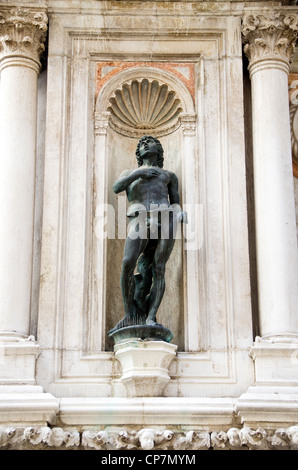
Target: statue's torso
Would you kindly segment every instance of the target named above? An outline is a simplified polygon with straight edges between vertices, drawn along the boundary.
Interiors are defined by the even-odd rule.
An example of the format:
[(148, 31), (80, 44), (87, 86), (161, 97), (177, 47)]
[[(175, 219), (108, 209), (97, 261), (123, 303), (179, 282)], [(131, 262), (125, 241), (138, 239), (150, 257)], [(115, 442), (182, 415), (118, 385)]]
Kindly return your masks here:
[(170, 173), (159, 168), (159, 175), (147, 179), (143, 178), (139, 178), (132, 183), (130, 185), (127, 189), (127, 194), (129, 205), (127, 216), (133, 217), (137, 212), (155, 210), (159, 207), (162, 209), (169, 206), (168, 187), (170, 180)]

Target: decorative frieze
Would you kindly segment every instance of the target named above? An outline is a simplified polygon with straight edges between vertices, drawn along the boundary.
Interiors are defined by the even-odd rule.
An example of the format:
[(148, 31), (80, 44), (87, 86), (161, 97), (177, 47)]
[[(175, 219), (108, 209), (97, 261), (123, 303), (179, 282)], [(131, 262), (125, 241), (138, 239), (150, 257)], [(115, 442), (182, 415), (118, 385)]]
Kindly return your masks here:
[(294, 51), (298, 28), (298, 17), (295, 13), (291, 14), (286, 14), (276, 11), (269, 11), (261, 14), (255, 13), (249, 13), (244, 16), (242, 24), (242, 31), (244, 38), (244, 51), (249, 59), (251, 68), (253, 64), (262, 60), (280, 60), (288, 64)]
[(34, 60), (35, 62), (39, 62), (40, 55), (44, 51), (45, 47), (44, 43), (46, 38), (48, 17), (44, 11), (24, 8), (20, 7), (9, 9), (1, 9), (0, 14), (0, 58), (20, 56)]
[(46, 447), (55, 448), (74, 448), (80, 446), (80, 433), (76, 431), (72, 432), (67, 432), (58, 427), (54, 428), (46, 427), (29, 427), (21, 429), (10, 427), (4, 428), (0, 428), (0, 448), (18, 449), (42, 449)]
[(173, 430), (160, 430), (145, 428), (139, 430), (125, 429), (117, 431), (101, 430), (89, 430), (81, 431), (75, 430), (67, 431), (59, 427), (37, 427), (17, 428), (9, 427), (0, 429), (0, 449), (4, 450), (13, 449), (32, 449), (36, 450), (53, 449), (69, 450), (82, 449), (105, 450), (172, 450), (176, 451), (189, 450), (206, 450), (210, 449), (217, 450), (298, 450), (298, 425), (287, 428), (280, 428), (273, 430), (266, 430), (262, 428), (253, 429), (249, 427), (237, 428), (231, 428), (226, 431), (189, 430), (184, 432)]

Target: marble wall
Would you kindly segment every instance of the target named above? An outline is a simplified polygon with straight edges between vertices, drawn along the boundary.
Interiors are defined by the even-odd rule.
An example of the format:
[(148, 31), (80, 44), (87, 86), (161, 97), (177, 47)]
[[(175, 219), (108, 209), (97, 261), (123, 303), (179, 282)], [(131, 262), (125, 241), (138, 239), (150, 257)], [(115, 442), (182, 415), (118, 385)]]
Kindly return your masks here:
[[(101, 219), (100, 208), (103, 203), (117, 204), (117, 198), (112, 191), (112, 183), (124, 168), (135, 166), (135, 149), (140, 133), (134, 135), (111, 127), (107, 113), (113, 93), (125, 83), (135, 79), (157, 80), (173, 89), (183, 105), (180, 120), (173, 131), (162, 128), (160, 138), (165, 150), (165, 166), (178, 172), (182, 204), (198, 204), (202, 220), (200, 245), (194, 250), (187, 250), (182, 240), (177, 242), (167, 270), (167, 288), (160, 312), (163, 323), (174, 330), (178, 353), (172, 372), (173, 379), (165, 393), (169, 395), (217, 393), (223, 388), (233, 394), (246, 387), (252, 372), (250, 361), (245, 359), (246, 351), (252, 340), (252, 325), (250, 308), (243, 122), (242, 48), (239, 15), (203, 15), (198, 23), (196, 15), (184, 15), (183, 28), (179, 26), (173, 9), (162, 12), (154, 23), (150, 10), (125, 10), (122, 16), (114, 5), (105, 17), (105, 26), (99, 10), (90, 17), (89, 7), (79, 16), (74, 9), (62, 15), (52, 10), (49, 33), (47, 111), (42, 254), (38, 336), (44, 345), (39, 360), (38, 376), (46, 388), (56, 394), (73, 394), (71, 382), (85, 395), (123, 393), (111, 368), (112, 346), (105, 333), (121, 315), (120, 268), (124, 239), (102, 240), (99, 235)], [(249, 375), (240, 377), (236, 371), (245, 360)], [(44, 376), (45, 364), (51, 364)]]
[[(89, 429), (95, 426), (128, 426), (130, 430), (147, 426), (183, 426), (193, 429), (226, 430), (243, 424), (253, 427), (294, 426), (297, 419), (297, 374), (295, 366), (297, 347), (295, 292), (294, 201), (290, 147), (290, 123), (288, 113), (288, 82), (289, 62), (297, 32), (296, 6), (283, 6), (276, 2), (145, 2), (73, 0), (50, 0), (14, 9), (5, 1), (0, 8), (0, 71), (2, 99), (2, 140), (5, 156), (1, 162), (7, 193), (16, 201), (31, 259), (20, 257), (23, 236), (10, 211), (10, 226), (18, 228), (10, 244), (3, 235), (3, 246), (14, 246), (19, 269), (10, 269), (11, 287), (0, 298), (10, 301), (12, 316), (0, 313), (0, 360), (5, 364), (0, 379), (0, 404), (11, 404), (0, 423), (20, 423), (17, 402), (34, 416), (34, 425), (59, 424), (63, 428)], [(124, 194), (115, 195), (111, 186), (124, 169), (136, 167), (135, 148), (142, 134), (155, 134), (164, 147), (164, 167), (178, 174), (181, 204), (189, 213), (191, 222), (177, 241), (166, 270), (166, 292), (157, 318), (173, 332), (177, 352), (169, 367), (169, 380), (160, 397), (130, 397), (121, 379), (121, 367), (107, 333), (123, 315), (120, 273), (127, 220), (120, 216), (126, 203)], [(20, 187), (20, 173), (15, 171), (23, 162), (27, 191), (17, 200), (11, 187)], [(16, 130), (12, 112), (29, 125), (19, 130), (20, 142), (10, 137)], [(25, 37), (13, 36), (18, 52), (18, 60), (14, 63), (9, 34), (26, 30)], [(152, 96), (169, 92), (168, 108)], [(161, 103), (162, 120), (156, 120), (152, 102)], [(14, 282), (20, 282), (22, 289), (8, 296)], [(20, 70), (30, 85), (26, 93)], [(48, 61), (39, 63), (41, 49)], [(32, 424), (27, 413), (21, 424)], [(18, 433), (20, 446), (27, 434)], [(7, 263), (9, 251), (3, 250), (3, 260)], [(36, 113), (26, 114), (31, 103)], [(14, 186), (6, 183), (14, 174)], [(16, 106), (10, 110), (9, 95)], [(107, 234), (106, 209), (110, 216)], [(298, 189), (295, 177), (296, 210)], [(272, 200), (279, 202), (272, 211)], [(143, 104), (151, 92), (146, 109)], [(7, 280), (3, 262), (2, 275)]]

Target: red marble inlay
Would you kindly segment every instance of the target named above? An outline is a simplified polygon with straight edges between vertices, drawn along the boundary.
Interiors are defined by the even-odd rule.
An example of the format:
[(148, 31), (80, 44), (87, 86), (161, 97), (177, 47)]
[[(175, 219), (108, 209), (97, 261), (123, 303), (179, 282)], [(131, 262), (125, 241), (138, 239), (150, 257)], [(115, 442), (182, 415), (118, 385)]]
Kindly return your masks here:
[[(128, 61), (124, 62), (116, 61), (105, 61), (97, 63), (96, 72), (96, 97), (105, 83), (118, 73), (124, 70), (135, 67), (152, 67), (157, 68), (171, 72), (183, 82), (188, 89), (194, 100), (195, 81), (194, 63), (188, 63), (184, 62), (180, 63), (176, 62), (175, 63), (153, 62), (132, 62)], [(183, 68), (187, 73), (187, 77), (178, 69)]]

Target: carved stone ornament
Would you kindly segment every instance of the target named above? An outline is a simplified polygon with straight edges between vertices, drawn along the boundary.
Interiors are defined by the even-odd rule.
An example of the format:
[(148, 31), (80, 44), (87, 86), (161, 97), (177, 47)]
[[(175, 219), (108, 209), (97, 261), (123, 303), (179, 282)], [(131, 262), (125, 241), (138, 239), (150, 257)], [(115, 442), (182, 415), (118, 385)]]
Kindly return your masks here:
[(293, 164), (294, 176), (298, 178), (298, 105), (292, 103), (290, 106), (290, 112), (291, 134), (292, 154)]
[(244, 38), (244, 51), (250, 61), (250, 66), (255, 62), (266, 59), (275, 59), (282, 60), (288, 63), (290, 60), (294, 51), (298, 28), (298, 18), (297, 14), (285, 14), (275, 11), (270, 11), (263, 14), (251, 13), (245, 15), (242, 24), (242, 31)]
[(44, 43), (46, 38), (48, 17), (45, 12), (19, 7), (9, 9), (1, 9), (0, 14), (0, 59), (9, 56), (20, 56), (31, 59), (38, 62), (41, 54), (45, 48)]
[(95, 113), (94, 118), (94, 130), (96, 135), (106, 135), (109, 123), (110, 113), (108, 112), (104, 113)]
[(121, 88), (116, 90), (110, 100), (110, 106), (108, 110), (111, 114), (110, 125), (114, 130), (123, 135), (134, 137), (140, 137), (150, 131), (150, 135), (158, 136), (165, 135), (175, 130), (179, 125), (179, 115), (182, 110), (181, 103), (177, 97), (175, 91), (169, 89), (168, 85), (159, 83), (157, 80), (149, 80), (145, 78), (141, 80), (133, 80), (124, 84)]
[(144, 428), (137, 430), (132, 429), (110, 430), (91, 430), (79, 431), (75, 429), (67, 431), (59, 427), (30, 427), (24, 428), (4, 427), (0, 428), (0, 450), (42, 450), (46, 449), (69, 450), (82, 450), (86, 449), (101, 450), (144, 450), (148, 451), (155, 450), (251, 450), (298, 450), (298, 425), (290, 427), (266, 430), (262, 428), (253, 429), (249, 427), (238, 428), (234, 427), (224, 431), (188, 430), (189, 431)]

